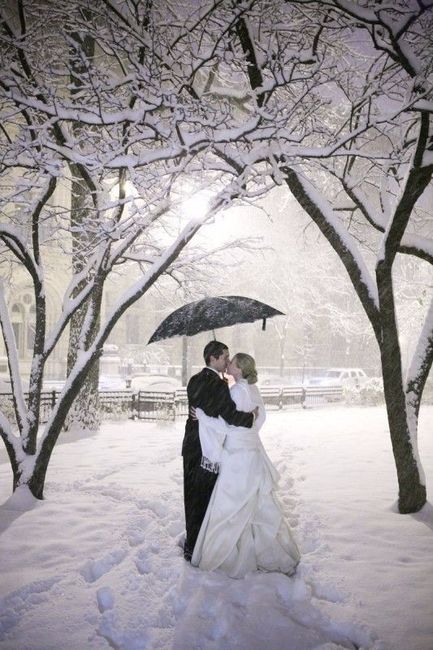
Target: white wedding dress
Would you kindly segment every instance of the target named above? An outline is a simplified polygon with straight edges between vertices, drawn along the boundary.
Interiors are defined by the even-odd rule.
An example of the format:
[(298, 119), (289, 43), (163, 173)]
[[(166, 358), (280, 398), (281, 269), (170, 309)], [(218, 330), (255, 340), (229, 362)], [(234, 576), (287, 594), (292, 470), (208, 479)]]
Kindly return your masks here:
[(278, 474), (266, 453), (259, 437), (259, 431), (266, 417), (264, 405), (257, 387), (241, 378), (230, 390), (238, 410), (250, 411), (259, 405), (259, 414), (252, 428), (230, 426), (220, 418), (210, 418), (197, 408), (199, 425), (220, 432), (225, 431), (226, 435), (220, 458), (220, 472), (192, 555), (192, 564), (208, 571), (219, 569), (234, 578), (241, 578), (249, 572), (258, 570), (282, 572), (289, 575), (293, 574), (300, 558), (299, 550), (284, 519), (275, 494), (277, 486)]

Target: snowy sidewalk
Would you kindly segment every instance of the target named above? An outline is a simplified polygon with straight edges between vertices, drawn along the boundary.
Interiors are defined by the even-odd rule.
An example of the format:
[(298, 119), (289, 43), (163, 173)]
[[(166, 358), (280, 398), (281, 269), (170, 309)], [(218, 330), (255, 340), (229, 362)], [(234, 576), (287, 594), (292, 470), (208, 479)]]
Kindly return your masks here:
[[(243, 650), (332, 650), (361, 647), (372, 650), (430, 650), (433, 646), (433, 530), (433, 508), (428, 504), (419, 515), (404, 517), (395, 513), (396, 481), (383, 409), (331, 409), (270, 413), (262, 436), (266, 449), (281, 473), (281, 500), (302, 552), (302, 562), (294, 579), (277, 574), (253, 574), (238, 582), (218, 573), (204, 573), (185, 563), (175, 538), (183, 531), (181, 445), (183, 422), (154, 424), (127, 422), (105, 424), (97, 436), (58, 445), (47, 480), (46, 500), (28, 511), (19, 512), (22, 496), (16, 495), (0, 509), (0, 650), (87, 650), (106, 649)], [(433, 408), (425, 408), (421, 425), (421, 453), (428, 478), (433, 476)], [(0, 502), (7, 500), (11, 480), (3, 449), (0, 458)]]

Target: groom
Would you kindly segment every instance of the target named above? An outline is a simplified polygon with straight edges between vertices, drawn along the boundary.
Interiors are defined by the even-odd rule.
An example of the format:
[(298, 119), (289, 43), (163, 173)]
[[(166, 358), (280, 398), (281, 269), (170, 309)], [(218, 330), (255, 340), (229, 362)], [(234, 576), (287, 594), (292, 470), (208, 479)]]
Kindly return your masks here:
[(227, 346), (220, 342), (213, 340), (205, 346), (203, 353), (206, 366), (197, 374), (191, 377), (187, 387), (189, 414), (186, 424), (182, 450), (184, 474), (184, 498), (186, 529), (186, 538), (184, 546), (184, 556), (186, 560), (191, 560), (196, 541), (217, 477), (218, 469), (210, 464), (205, 467), (202, 466), (202, 453), (199, 436), (198, 420), (193, 418), (190, 409), (200, 407), (208, 416), (215, 417), (221, 416), (226, 422), (237, 426), (252, 427), (258, 409), (248, 413), (237, 411), (236, 406), (231, 397), (227, 383), (222, 379), (220, 374), (226, 371), (229, 361), (229, 351)]

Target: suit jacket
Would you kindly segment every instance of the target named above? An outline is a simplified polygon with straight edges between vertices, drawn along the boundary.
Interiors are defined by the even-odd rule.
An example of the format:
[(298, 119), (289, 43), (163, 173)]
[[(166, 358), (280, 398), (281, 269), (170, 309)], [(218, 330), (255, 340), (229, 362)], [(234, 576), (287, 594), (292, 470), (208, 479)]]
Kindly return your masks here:
[[(229, 424), (246, 427), (252, 427), (254, 420), (253, 414), (239, 411), (231, 397), (227, 383), (212, 369), (206, 367), (190, 379), (187, 387), (187, 391), (189, 407), (200, 407), (208, 416), (215, 417), (221, 416)], [(198, 421), (193, 419), (188, 415), (185, 430), (185, 435), (182, 448), (182, 455), (196, 455), (201, 458), (201, 450), (198, 429)]]

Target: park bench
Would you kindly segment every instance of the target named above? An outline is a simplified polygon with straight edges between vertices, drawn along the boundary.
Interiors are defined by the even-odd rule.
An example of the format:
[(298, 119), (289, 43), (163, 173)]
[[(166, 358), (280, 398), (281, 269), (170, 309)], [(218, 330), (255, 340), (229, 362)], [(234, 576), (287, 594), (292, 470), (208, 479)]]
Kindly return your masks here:
[(305, 389), (301, 386), (283, 386), (281, 390), (282, 407), (298, 405), (303, 405), (305, 398)]
[(281, 409), (283, 404), (282, 393), (282, 388), (278, 386), (263, 386), (259, 388), (263, 401), (266, 406), (275, 406), (279, 409)]
[(323, 387), (317, 386), (310, 386), (306, 387), (306, 394), (303, 406), (306, 408), (316, 405), (325, 403), (342, 401), (343, 395), (343, 389), (341, 385), (336, 386), (327, 386)]

